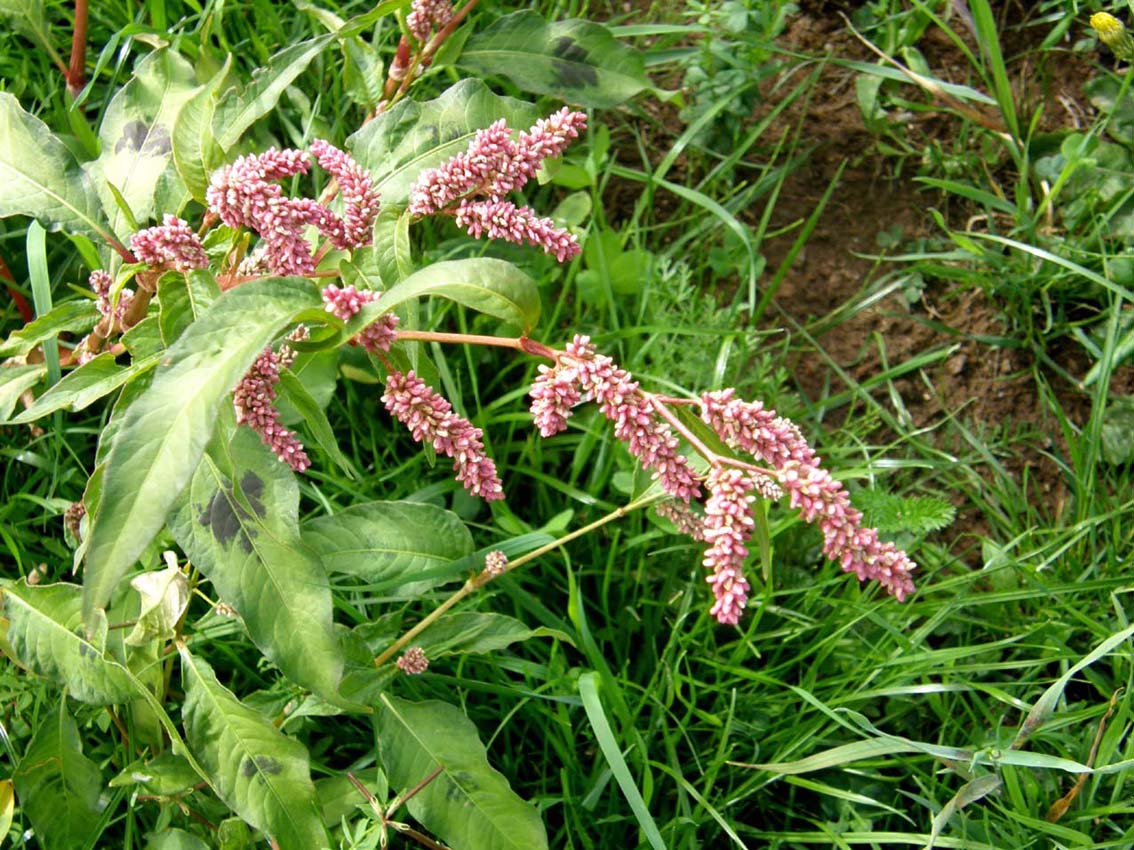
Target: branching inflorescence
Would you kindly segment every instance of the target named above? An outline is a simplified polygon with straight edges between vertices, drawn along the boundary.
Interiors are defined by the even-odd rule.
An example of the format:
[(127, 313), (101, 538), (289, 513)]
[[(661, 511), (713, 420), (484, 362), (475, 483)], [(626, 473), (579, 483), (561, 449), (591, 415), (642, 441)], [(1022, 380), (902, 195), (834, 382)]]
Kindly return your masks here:
[[(880, 542), (876, 530), (862, 527), (862, 514), (851, 506), (847, 490), (826, 471), (796, 425), (759, 403), (739, 400), (732, 389), (704, 393), (695, 401), (667, 398), (644, 391), (628, 372), (580, 335), (558, 351), (528, 339), (503, 340), (444, 335), (448, 339), (500, 343), (553, 361), (541, 366), (530, 390), (533, 424), (543, 438), (565, 431), (576, 406), (592, 401), (613, 425), (613, 433), (670, 498), (658, 507), (684, 533), (706, 544), (703, 562), (715, 600), (710, 613), (723, 624), (737, 624), (751, 591), (743, 570), (755, 525), (754, 502), (788, 496), (791, 506), (822, 531), (825, 555), (862, 580), (875, 579), (900, 601), (912, 592), (914, 563), (891, 543)], [(370, 243), (378, 204), (370, 176), (348, 154), (319, 139), (306, 152), (286, 149), (243, 158), (215, 173), (207, 194), (210, 210), (228, 226), (254, 229), (261, 242), (243, 265), (250, 271), (263, 267), (276, 274), (314, 275), (317, 260), (304, 231), (313, 226), (333, 246), (346, 251)], [(545, 158), (559, 156), (587, 125), (584, 114), (563, 109), (514, 138), (503, 120), (479, 131), (467, 151), (422, 174), (411, 191), (409, 210), (414, 216), (450, 215), (471, 234), (536, 245), (563, 261), (579, 252), (577, 237), (503, 198), (535, 175)], [(503, 483), (485, 449), (484, 434), (416, 373), (395, 368), (386, 356), (400, 335), (397, 316), (387, 312), (366, 325), (349, 340), (377, 357), (388, 371), (382, 404), (416, 439), (452, 459), (457, 480), (471, 493), (491, 502), (504, 498)], [(279, 458), (299, 473), (311, 464), (297, 436), (281, 425), (274, 404), (280, 369), (289, 365), (295, 354), (286, 343), (276, 352), (267, 347), (237, 388), (234, 398), (238, 422), (252, 427)], [(130, 242), (139, 259), (156, 270), (201, 268), (209, 261), (201, 242), (185, 222), (167, 215), (162, 225), (137, 232)], [(285, 197), (277, 180), (308, 172), (311, 155), (335, 180), (345, 208), (342, 218), (312, 199)], [(326, 311), (345, 323), (381, 296), (375, 292), (330, 283), (321, 290)], [(696, 405), (702, 420), (731, 451), (748, 458), (722, 455), (704, 445), (673, 412), (674, 405)], [(416, 4), (411, 29), (419, 42), (444, 23), (446, 3)], [(114, 312), (110, 305), (110, 276), (100, 271), (90, 276), (103, 316), (118, 315), (131, 300), (124, 292)], [(506, 568), (507, 560), (494, 554), (483, 575), (486, 581)], [(398, 663), (408, 672), (420, 672), (424, 659), (409, 654)], [(687, 451), (700, 456), (705, 464), (695, 467)], [(414, 339), (429, 339), (430, 332), (414, 331)]]

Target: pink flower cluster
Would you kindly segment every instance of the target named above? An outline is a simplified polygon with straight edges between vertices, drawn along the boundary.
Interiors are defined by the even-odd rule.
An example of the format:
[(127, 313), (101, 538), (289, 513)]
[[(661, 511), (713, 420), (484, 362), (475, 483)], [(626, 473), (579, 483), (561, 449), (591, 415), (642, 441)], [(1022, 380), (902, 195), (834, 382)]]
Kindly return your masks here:
[(556, 256), (561, 262), (579, 253), (581, 249), (575, 236), (553, 224), (551, 220), (537, 216), (533, 210), (504, 201), (502, 196), (521, 187), (536, 174), (543, 160), (559, 156), (586, 126), (586, 115), (565, 107), (512, 139), (510, 130), (503, 119), (478, 132), (467, 150), (439, 167), (423, 172), (412, 188), (409, 209), (413, 215), (423, 216), (441, 213), (453, 214), (458, 225), (477, 238), (483, 235), (522, 244), (526, 242)]
[(201, 241), (186, 222), (170, 214), (165, 214), (162, 225), (140, 230), (131, 237), (131, 248), (138, 260), (158, 269), (171, 269), (183, 272), (207, 267), (208, 259)]
[(347, 249), (367, 244), (371, 241), (371, 230), (378, 207), (378, 199), (369, 176), (348, 154), (321, 140), (312, 143), (312, 150), (321, 165), (338, 180), (345, 204), (345, 218), (341, 218), (326, 207), (309, 198), (286, 198), (276, 181), (307, 172), (310, 166), (309, 154), (298, 149), (270, 150), (258, 155), (243, 156), (214, 174), (206, 194), (207, 206), (227, 225), (234, 228), (247, 227), (260, 234), (266, 264), (276, 275), (307, 275), (314, 274), (316, 262), (304, 234), (306, 227), (313, 226), (326, 236), (336, 248)]
[[(348, 320), (358, 313), (364, 305), (378, 299), (380, 294), (372, 291), (358, 290), (352, 285), (341, 288), (334, 284), (330, 284), (321, 292), (326, 310), (344, 321)], [(399, 318), (393, 314), (385, 314), (362, 330), (350, 340), (350, 344), (362, 347), (372, 353), (389, 351), (391, 346), (396, 340), (396, 328)]]
[[(799, 507), (804, 520), (818, 525), (824, 537), (824, 555), (840, 563), (844, 571), (855, 573), (860, 580), (875, 579), (901, 602), (914, 588), (911, 573), (917, 567), (908, 556), (889, 542), (881, 542), (875, 529), (861, 527), (862, 513), (851, 506), (847, 490), (821, 466), (818, 458), (802, 436), (797, 426), (757, 402), (751, 403), (735, 398), (733, 389), (702, 394), (701, 418), (730, 446), (744, 451), (771, 465), (777, 472), (778, 482), (789, 495), (791, 507)], [(715, 570), (718, 559), (711, 564), (707, 554), (706, 565)]]
[(687, 503), (701, 493), (697, 478), (687, 459), (677, 451), (679, 442), (669, 425), (657, 418), (652, 403), (627, 371), (618, 367), (610, 357), (598, 354), (588, 337), (577, 335), (564, 352), (557, 353), (554, 367), (542, 367), (530, 393), (532, 400), (531, 410), (535, 424), (543, 436), (550, 436), (564, 429), (572, 407), (585, 396), (598, 403), (604, 416), (615, 423), (614, 433), (653, 475), (665, 492)]
[(111, 304), (111, 292), (114, 282), (112, 276), (104, 270), (93, 270), (88, 277), (88, 284), (97, 297), (97, 307), (99, 314), (105, 318), (111, 317), (117, 329), (128, 309), (133, 296), (133, 291), (128, 289), (120, 291), (116, 306)]
[(269, 447), (283, 463), (287, 463), (295, 472), (303, 472), (310, 466), (311, 462), (298, 438), (280, 423), (280, 414), (273, 404), (278, 394), (275, 388), (279, 380), (280, 370), (290, 365), (295, 355), (295, 351), (285, 344), (280, 347), (279, 353), (273, 352), (270, 347), (266, 348), (257, 359), (236, 388), (233, 399), (238, 424), (244, 424), (260, 435), (263, 444)]
[(428, 669), (429, 663), (428, 657), (422, 648), (418, 646), (411, 646), (396, 660), (395, 664), (399, 670), (408, 675), (419, 675), (423, 673)]
[(475, 427), (467, 420), (453, 412), (451, 404), (426, 384), (411, 371), (405, 374), (392, 370), (387, 379), (386, 389), (381, 398), (387, 410), (410, 429), (414, 440), (420, 442), (428, 440), (435, 450), (453, 459), (457, 479), (470, 492), (489, 501), (503, 499), (502, 483), (497, 475), (495, 464), (485, 453), (482, 430)]
[(413, 0), (411, 11), (406, 18), (406, 24), (410, 33), (417, 41), (422, 43), (426, 42), (434, 29), (439, 30), (448, 24), (452, 19), (454, 12), (451, 0)]

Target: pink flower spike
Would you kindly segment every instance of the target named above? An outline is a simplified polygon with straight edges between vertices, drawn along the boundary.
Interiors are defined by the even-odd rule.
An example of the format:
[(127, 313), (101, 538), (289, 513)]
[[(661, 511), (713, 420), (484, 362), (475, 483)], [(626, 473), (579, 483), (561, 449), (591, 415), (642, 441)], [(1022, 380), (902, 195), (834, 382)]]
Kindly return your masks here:
[(510, 132), (505, 121), (501, 119), (486, 128), (479, 130), (465, 152), (458, 154), (439, 167), (423, 171), (411, 189), (409, 210), (412, 215), (425, 216), (442, 211), (470, 193), (476, 194), (498, 176), (516, 155), (516, 144), (510, 139)]
[(186, 222), (170, 214), (165, 214), (162, 225), (140, 230), (131, 237), (131, 248), (139, 260), (156, 268), (168, 268), (183, 272), (207, 267), (208, 259), (201, 241)]
[(494, 463), (485, 453), (481, 430), (453, 412), (451, 404), (427, 385), (411, 371), (403, 374), (392, 370), (387, 379), (386, 390), (381, 398), (387, 410), (407, 427), (416, 442), (429, 441), (435, 450), (453, 459), (457, 479), (466, 489), (488, 501), (503, 499), (502, 483), (498, 477)]
[(729, 467), (713, 466), (705, 485), (710, 494), (705, 506), (704, 538), (710, 544), (705, 554), (703, 563), (712, 573), (707, 579), (711, 586), (716, 600), (710, 612), (723, 624), (736, 625), (745, 606), (750, 587), (742, 572), (748, 552), (745, 544), (751, 535), (754, 523), (751, 505), (755, 482), (741, 470)]
[[(330, 283), (322, 292), (325, 309), (344, 321), (348, 320), (360, 311), (365, 304), (375, 300), (379, 297), (378, 293), (365, 290), (359, 291), (352, 284), (342, 288)], [(391, 313), (382, 316), (374, 322), (368, 325), (350, 340), (350, 344), (360, 346), (373, 353), (389, 351), (396, 338), (397, 316)]]
[(312, 464), (297, 436), (280, 424), (280, 414), (273, 403), (277, 396), (275, 387), (279, 380), (280, 369), (290, 363), (295, 353), (285, 344), (278, 355), (268, 347), (262, 352), (235, 390), (233, 401), (237, 416), (237, 423), (246, 425), (261, 436), (262, 443), (270, 448), (282, 462), (287, 463), (295, 472), (303, 472)]
[(571, 416), (573, 407), (581, 401), (581, 392), (578, 386), (578, 376), (575, 370), (557, 363), (554, 367), (540, 365), (538, 374), (529, 392), (532, 402), (530, 408), (535, 426), (542, 437), (549, 437), (566, 429), (567, 419)]
[(777, 472), (780, 486), (789, 496), (791, 508), (799, 508), (803, 519), (818, 526), (824, 537), (824, 555), (840, 563), (843, 571), (855, 573), (860, 580), (875, 579), (900, 602), (915, 589), (911, 576), (917, 565), (893, 544), (880, 542), (876, 530), (861, 527), (862, 514), (851, 506), (848, 491), (825, 470), (795, 424), (758, 403), (748, 403), (735, 398), (732, 389), (704, 394), (701, 399), (701, 418), (730, 446), (747, 452), (771, 465)]
[(575, 235), (562, 228), (557, 227), (551, 219), (537, 216), (533, 210), (527, 207), (519, 207), (508, 201), (491, 200), (487, 201), (473, 201), (463, 200), (456, 211), (455, 218), (456, 224), (476, 239), (484, 235), (492, 239), (501, 239), (518, 244), (526, 243), (543, 249), (545, 253), (554, 255), (560, 263), (579, 254), (581, 248)]
[(320, 139), (315, 139), (309, 148), (322, 168), (336, 178), (344, 201), (343, 236), (336, 242), (332, 236), (334, 246), (343, 250), (372, 244), (373, 239), (373, 227), (379, 208), (378, 193), (374, 190), (371, 176), (347, 153)]
[(422, 648), (418, 646), (411, 646), (399, 657), (395, 663), (399, 670), (408, 675), (419, 675), (425, 672), (429, 665), (428, 657)]
[(441, 29), (451, 21), (454, 12), (451, 0), (414, 0), (411, 7), (411, 12), (407, 15), (406, 24), (411, 35), (419, 42), (423, 43), (427, 41), (432, 31)]
[(489, 195), (499, 197), (522, 186), (537, 173), (544, 160), (560, 156), (574, 139), (587, 127), (586, 114), (563, 107), (560, 111), (538, 121), (529, 131), (521, 132), (515, 146), (515, 153), (507, 167), (502, 169), (489, 188)]

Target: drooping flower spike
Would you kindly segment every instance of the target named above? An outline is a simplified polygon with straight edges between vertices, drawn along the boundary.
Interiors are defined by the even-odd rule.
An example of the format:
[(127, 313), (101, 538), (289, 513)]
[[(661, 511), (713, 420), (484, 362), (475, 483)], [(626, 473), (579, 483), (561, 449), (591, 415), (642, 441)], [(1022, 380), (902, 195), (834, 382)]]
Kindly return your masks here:
[(184, 272), (207, 267), (208, 259), (201, 241), (186, 222), (170, 214), (165, 214), (162, 225), (140, 230), (131, 237), (131, 248), (138, 260), (160, 269), (171, 269)]
[[(246, 425), (260, 435), (262, 443), (272, 450), (281, 461), (288, 464), (295, 472), (303, 472), (312, 464), (302, 444), (296, 435), (280, 423), (280, 411), (273, 405), (277, 396), (276, 386), (279, 381), (281, 369), (290, 366), (295, 356), (295, 351), (284, 343), (276, 353), (269, 347), (265, 348), (236, 388), (233, 399), (238, 424)], [(296, 333), (291, 339), (304, 338), (304, 329)]]

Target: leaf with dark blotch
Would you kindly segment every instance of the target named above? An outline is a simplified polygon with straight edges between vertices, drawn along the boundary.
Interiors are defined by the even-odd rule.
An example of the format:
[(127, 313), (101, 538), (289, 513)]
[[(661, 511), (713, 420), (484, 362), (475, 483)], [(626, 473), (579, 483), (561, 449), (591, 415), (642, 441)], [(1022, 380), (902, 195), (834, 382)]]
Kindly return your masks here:
[(266, 278), (228, 291), (209, 307), (201, 318), (192, 324), (167, 351), (150, 386), (125, 411), (106, 462), (101, 503), (91, 525), (84, 577), (84, 607), (88, 615), (105, 604), (117, 583), (164, 524), (169, 510), (197, 468), (216, 423), (219, 407), (264, 348), (301, 310), (320, 304), (317, 288), (303, 278)]
[(519, 268), (503, 260), (485, 257), (434, 263), (411, 275), (381, 295), (379, 299), (367, 305), (347, 323), (346, 334), (353, 335), (384, 313), (391, 311), (403, 303), (428, 296), (443, 297), (527, 331), (538, 322), (541, 304), (539, 293), (533, 280)]
[(99, 158), (85, 167), (101, 196), (104, 209), (116, 234), (125, 241), (132, 229), (108, 184), (117, 190), (137, 221), (142, 224), (163, 212), (177, 209), (188, 194), (172, 162), (171, 132), (179, 112), (197, 87), (192, 65), (175, 51), (163, 48), (138, 60), (132, 79), (117, 91), (107, 108), (99, 129), (101, 152)]
[(373, 590), (398, 598), (414, 598), (439, 584), (461, 577), (471, 569), (469, 565), (457, 566), (458, 562), (473, 551), (473, 542), (469, 531), (455, 514), (433, 505), (406, 501), (391, 501), (356, 505), (332, 515), (314, 518), (303, 523), (303, 539), (321, 559), (326, 571), (357, 576), (368, 583)]
[(326, 701), (342, 705), (337, 691), (343, 668), (342, 651), (332, 623), (332, 597), (327, 577), (317, 557), (299, 538), (298, 508), (299, 493), (294, 474), (264, 446), (250, 428), (238, 427), (219, 464), (213, 449), (206, 455), (170, 519), (170, 527), (179, 546), (212, 583), (220, 599), (232, 606), (242, 617), (253, 643), (291, 680), (318, 693)]
[(45, 124), (22, 109), (15, 97), (0, 91), (0, 218), (16, 215), (32, 216), (49, 229), (82, 234), (99, 241), (111, 238), (110, 228), (104, 219), (101, 205), (93, 182), (79, 166), (70, 152)]
[(67, 712), (65, 698), (60, 706), (37, 722), (35, 736), (12, 776), (22, 810), (35, 830), (38, 845), (47, 850), (68, 850), (86, 845), (100, 833), (99, 799), (102, 781), (98, 766), (83, 754), (81, 740), (76, 722)]
[(407, 202), (410, 188), (424, 170), (439, 166), (455, 155), (465, 151), (478, 130), (484, 129), (503, 117), (514, 130), (528, 129), (539, 116), (531, 105), (519, 100), (496, 95), (480, 80), (466, 79), (455, 84), (437, 98), (419, 104), (410, 100), (403, 101), (365, 125), (347, 140), (347, 146), (357, 161), (371, 171), (383, 205), (403, 206)]
[(179, 646), (186, 699), (182, 708), (187, 744), (204, 770), (219, 798), (245, 821), (273, 838), (280, 850), (317, 850), (328, 846), (327, 835), (318, 810), (314, 786), (311, 780), (307, 750), (299, 743), (283, 734), (265, 717), (243, 704), (227, 689), (219, 683), (211, 667), (204, 661), (191, 655), (184, 646)]
[(47, 677), (66, 689), (70, 696), (81, 701), (100, 705), (121, 703), (136, 695), (127, 670), (104, 654), (107, 626), (105, 614), (99, 610), (89, 635), (84, 629), (81, 607), (81, 588), (77, 585), (64, 583), (30, 586), (22, 579), (16, 582), (0, 585), (3, 616), (7, 619), (6, 642), (15, 661), (32, 672)]
[(458, 60), (459, 65), (481, 75), (497, 74), (508, 78), (523, 91), (553, 95), (569, 103), (598, 108), (611, 108), (625, 103), (650, 86), (643, 57), (638, 51), (619, 42), (605, 25), (577, 19), (548, 22), (534, 11), (521, 11), (502, 17), (486, 29), (473, 35), (466, 44)]
[(375, 721), (380, 760), (387, 773), (392, 788), (403, 793), (440, 770), (436, 777), (406, 803), (411, 814), (455, 850), (537, 850), (548, 847), (546, 833), (537, 810), (513, 792), (504, 776), (490, 766), (475, 726), (457, 707), (438, 701), (412, 702), (382, 694), (380, 712)]

